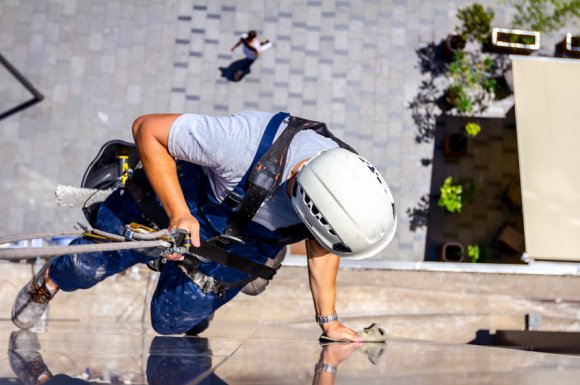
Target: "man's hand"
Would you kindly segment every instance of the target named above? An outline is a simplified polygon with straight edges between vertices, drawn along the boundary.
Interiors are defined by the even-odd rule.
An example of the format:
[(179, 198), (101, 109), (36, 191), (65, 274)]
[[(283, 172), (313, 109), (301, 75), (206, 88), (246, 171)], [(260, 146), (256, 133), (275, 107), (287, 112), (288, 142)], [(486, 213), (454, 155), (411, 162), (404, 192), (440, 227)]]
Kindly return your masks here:
[[(187, 231), (190, 235), (192, 247), (200, 247), (200, 237), (199, 233), (200, 227), (199, 223), (195, 217), (189, 213), (185, 213), (178, 216), (174, 217), (170, 219), (170, 224), (167, 230), (171, 231), (174, 229), (181, 229)], [(183, 260), (183, 256), (179, 254), (173, 254), (166, 257), (166, 259), (171, 260)]]
[(347, 340), (355, 342), (362, 342), (363, 338), (360, 336), (353, 330), (341, 324), (341, 323), (337, 321), (332, 323), (322, 325), (323, 333), (328, 337), (339, 340)]
[(174, 217), (170, 219), (170, 224), (167, 230), (171, 231), (174, 229), (179, 229), (186, 230), (190, 235), (192, 247), (200, 247), (200, 227), (199, 223), (195, 217), (189, 213), (185, 213), (178, 216)]

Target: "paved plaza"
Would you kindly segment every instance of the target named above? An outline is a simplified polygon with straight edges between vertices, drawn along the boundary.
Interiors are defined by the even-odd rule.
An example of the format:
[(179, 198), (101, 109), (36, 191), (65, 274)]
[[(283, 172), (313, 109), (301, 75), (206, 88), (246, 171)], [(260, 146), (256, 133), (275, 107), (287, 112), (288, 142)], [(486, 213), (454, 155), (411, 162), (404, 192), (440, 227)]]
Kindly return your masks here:
[[(130, 128), (133, 120), (142, 114), (170, 112), (177, 113), (229, 114), (243, 110), (288, 111), (292, 114), (326, 122), (335, 134), (351, 144), (380, 168), (390, 185), (398, 205), (400, 225), (395, 240), (377, 260), (422, 261), (425, 247), (425, 230), (410, 231), (406, 210), (414, 206), (430, 188), (431, 168), (420, 161), (433, 156), (433, 144), (415, 144), (416, 130), (406, 104), (415, 96), (421, 79), (415, 51), (420, 45), (441, 40), (456, 24), (455, 9), (472, 1), (399, 0), (271, 1), (149, 0), (58, 1), (5, 0), (0, 3), (0, 52), (45, 95), (45, 101), (0, 122), (0, 211), (4, 219), (0, 224), (0, 234), (70, 229), (73, 224), (83, 220), (80, 210), (57, 208), (53, 200), (56, 184), (78, 185), (88, 163), (105, 141), (117, 138), (131, 141)], [(275, 43), (252, 67), (252, 73), (237, 84), (221, 78), (219, 69), (242, 57), (241, 51), (229, 52), (240, 34), (254, 28), (261, 36)], [(19, 85), (3, 71), (0, 80), (0, 107), (4, 110), (28, 98)], [(502, 24), (506, 16), (500, 6), (495, 5), (495, 24)]]

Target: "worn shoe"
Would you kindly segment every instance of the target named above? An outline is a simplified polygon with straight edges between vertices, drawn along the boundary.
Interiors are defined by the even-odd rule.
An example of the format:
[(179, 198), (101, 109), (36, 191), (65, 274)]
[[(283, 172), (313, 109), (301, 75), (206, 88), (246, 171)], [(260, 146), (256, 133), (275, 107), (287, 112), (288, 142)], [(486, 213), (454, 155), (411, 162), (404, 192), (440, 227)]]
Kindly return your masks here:
[(51, 377), (52, 375), (43, 360), (39, 352), (40, 346), (37, 335), (27, 330), (22, 330), (17, 332), (13, 332), (10, 337), (8, 355), (11, 368), (17, 377), (26, 385), (31, 385), (36, 384), (42, 375)]
[(46, 285), (46, 273), (52, 261), (48, 261), (32, 279), (32, 280), (23, 287), (18, 294), (13, 305), (11, 318), (14, 324), (21, 329), (29, 329), (35, 325), (47, 309), (49, 301), (52, 299), (58, 290), (51, 292)]

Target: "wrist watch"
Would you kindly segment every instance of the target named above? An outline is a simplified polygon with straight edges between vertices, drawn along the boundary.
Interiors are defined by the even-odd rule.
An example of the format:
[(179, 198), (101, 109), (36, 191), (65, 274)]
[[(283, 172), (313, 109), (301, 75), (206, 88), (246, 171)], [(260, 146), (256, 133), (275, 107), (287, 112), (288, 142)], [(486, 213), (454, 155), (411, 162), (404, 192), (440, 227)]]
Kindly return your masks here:
[(329, 364), (318, 362), (315, 366), (315, 373), (326, 372), (330, 373), (334, 375), (336, 374), (337, 370), (337, 368)]
[(334, 314), (324, 316), (316, 315), (315, 318), (316, 322), (320, 325), (331, 323), (337, 321), (338, 317), (336, 312), (332, 313)]

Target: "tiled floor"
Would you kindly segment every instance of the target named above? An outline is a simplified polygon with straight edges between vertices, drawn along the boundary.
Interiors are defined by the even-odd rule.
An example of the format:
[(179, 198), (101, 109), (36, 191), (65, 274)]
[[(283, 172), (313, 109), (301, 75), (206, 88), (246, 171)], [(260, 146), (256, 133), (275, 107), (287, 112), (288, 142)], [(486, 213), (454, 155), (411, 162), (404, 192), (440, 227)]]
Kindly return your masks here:
[[(240, 385), (245, 384), (449, 384), (543, 384), (547, 381), (560, 385), (575, 384), (580, 373), (580, 358), (576, 357), (464, 345), (452, 345), (390, 338), (387, 344), (336, 344), (321, 348), (314, 330), (284, 325), (276, 327), (264, 327), (233, 324), (210, 327), (201, 337), (180, 337), (158, 336), (130, 325), (96, 324), (89, 326), (76, 323), (52, 322), (42, 332), (13, 332), (14, 328), (8, 321), (0, 323), (0, 348), (6, 355), (0, 356), (0, 384), (20, 383), (14, 371), (24, 373), (17, 367), (31, 369), (31, 361), (42, 369), (44, 364), (54, 377), (46, 384), (86, 384), (91, 383), (171, 385), (216, 384)], [(329, 373), (315, 374), (315, 365), (320, 362), (331, 364), (337, 368), (336, 376)]]

